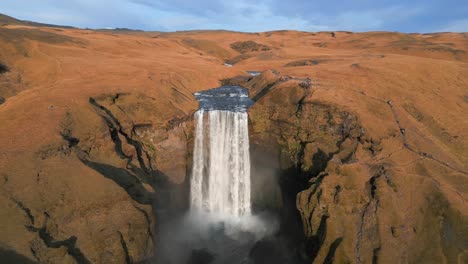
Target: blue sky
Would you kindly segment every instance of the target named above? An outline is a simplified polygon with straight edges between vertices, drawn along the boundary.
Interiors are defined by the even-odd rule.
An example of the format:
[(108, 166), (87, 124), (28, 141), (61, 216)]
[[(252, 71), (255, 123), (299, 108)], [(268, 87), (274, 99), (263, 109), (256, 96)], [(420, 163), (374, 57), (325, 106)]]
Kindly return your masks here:
[(468, 0), (366, 0), (345, 1), (331, 0), (322, 1), (304, 0), (233, 0), (229, 1), (211, 0), (43, 0), (1, 0), (0, 12), (21, 19), (47, 23), (95, 28), (110, 28), (121, 27), (148, 30), (168, 31), (202, 29), (223, 29), (239, 31), (254, 32), (285, 29), (292, 29), (308, 31), (345, 30), (354, 31), (368, 31), (379, 30), (409, 32), (425, 32), (448, 31), (468, 32)]

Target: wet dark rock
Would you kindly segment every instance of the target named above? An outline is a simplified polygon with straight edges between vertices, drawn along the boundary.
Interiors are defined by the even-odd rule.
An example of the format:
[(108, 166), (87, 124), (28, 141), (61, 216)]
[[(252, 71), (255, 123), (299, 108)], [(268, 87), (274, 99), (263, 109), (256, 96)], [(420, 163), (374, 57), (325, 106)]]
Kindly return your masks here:
[(212, 253), (205, 249), (200, 249), (196, 250), (193, 250), (189, 260), (188, 263), (189, 264), (209, 264), (214, 262), (212, 261), (216, 258), (215, 257)]
[(0, 74), (6, 73), (6, 72), (10, 71), (9, 67), (4, 64), (0, 62)]
[(265, 239), (256, 243), (252, 249), (249, 255), (250, 261), (249, 263), (254, 264), (261, 264), (265, 263), (274, 264), (281, 264), (286, 263), (286, 255), (284, 250), (278, 242), (271, 239)]
[(254, 77), (243, 75), (245, 76), (240, 75), (232, 78), (229, 78), (221, 80), (221, 85), (224, 86), (242, 86), (242, 84), (243, 84), (250, 81)]

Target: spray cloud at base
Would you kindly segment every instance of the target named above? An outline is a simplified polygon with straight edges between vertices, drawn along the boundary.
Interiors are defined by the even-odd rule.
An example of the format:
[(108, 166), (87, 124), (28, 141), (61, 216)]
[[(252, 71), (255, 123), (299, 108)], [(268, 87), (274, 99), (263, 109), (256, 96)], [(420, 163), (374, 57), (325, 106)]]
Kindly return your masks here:
[(251, 163), (249, 146), (248, 119), (247, 108), (253, 103), (248, 97), (247, 89), (239, 87), (222, 87), (195, 94), (200, 104), (200, 108), (195, 114), (195, 135), (192, 174), (190, 180), (190, 207), (188, 212), (182, 217), (176, 220), (168, 221), (160, 228), (159, 263), (175, 264), (184, 263), (259, 263), (252, 259), (253, 251), (262, 242), (273, 240), (279, 228), (279, 224), (277, 216), (265, 211), (253, 212), (251, 193)]

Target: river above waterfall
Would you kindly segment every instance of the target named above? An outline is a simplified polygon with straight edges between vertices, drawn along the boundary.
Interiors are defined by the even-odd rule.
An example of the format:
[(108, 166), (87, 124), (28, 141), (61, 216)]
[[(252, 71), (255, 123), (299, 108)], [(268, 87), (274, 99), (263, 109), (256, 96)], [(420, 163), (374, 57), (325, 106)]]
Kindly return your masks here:
[(216, 88), (207, 90), (194, 93), (195, 97), (199, 103), (199, 109), (207, 111), (216, 110), (222, 110), (236, 112), (246, 112), (249, 107), (254, 103), (249, 97), (248, 89), (238, 86), (223, 86)]

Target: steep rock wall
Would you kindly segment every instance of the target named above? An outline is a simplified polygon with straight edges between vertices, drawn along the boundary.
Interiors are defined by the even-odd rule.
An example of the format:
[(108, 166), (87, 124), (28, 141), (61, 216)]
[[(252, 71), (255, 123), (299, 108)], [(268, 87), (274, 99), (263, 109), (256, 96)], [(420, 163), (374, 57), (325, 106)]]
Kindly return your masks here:
[[(250, 87), (254, 94), (262, 93), (262, 89), (255, 91), (255, 84), (262, 83), (268, 90), (250, 110), (252, 148), (261, 156), (268, 155), (271, 166), (278, 177), (277, 183), (282, 191), (272, 195), (282, 200), (276, 205), (283, 214), (283, 231), (293, 235), (298, 246), (298, 252), (305, 263), (390, 263), (394, 262), (425, 263), (461, 263), (466, 257), (466, 217), (452, 203), (461, 197), (455, 197), (436, 180), (430, 178), (433, 173), (448, 173), (463, 174), (464, 172), (433, 158), (430, 154), (418, 151), (405, 140), (405, 133), (391, 102), (382, 100), (394, 118), (393, 123), (400, 132), (388, 138), (371, 135), (359, 120), (359, 116), (345, 107), (322, 100), (313, 93), (321, 87), (313, 85), (303, 85), (304, 81), (270, 72), (257, 77), (243, 80), (245, 85)], [(401, 146), (401, 150), (394, 153), (385, 152), (389, 142)], [(428, 169), (435, 163), (441, 163), (435, 172)], [(302, 234), (294, 227), (298, 224), (302, 226)], [(392, 154), (398, 158), (392, 160)]]

